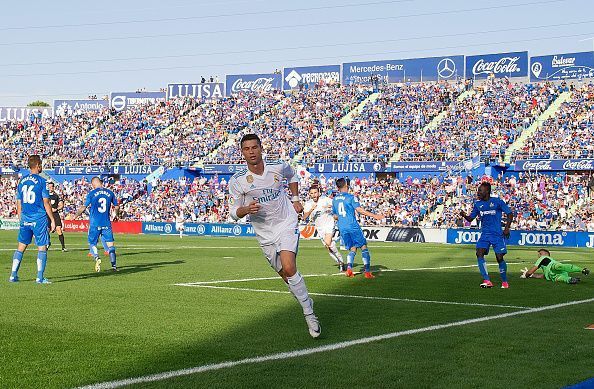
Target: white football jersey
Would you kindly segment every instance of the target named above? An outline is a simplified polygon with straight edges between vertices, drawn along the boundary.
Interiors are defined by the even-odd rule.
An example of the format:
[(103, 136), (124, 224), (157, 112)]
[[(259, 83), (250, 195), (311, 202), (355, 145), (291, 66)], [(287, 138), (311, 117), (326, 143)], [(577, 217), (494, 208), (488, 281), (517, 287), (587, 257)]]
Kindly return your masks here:
[(314, 209), (310, 215), (309, 220), (314, 222), (316, 225), (320, 224), (329, 223), (333, 223), (332, 212), (332, 200), (326, 196), (322, 196), (318, 199), (317, 203), (310, 199), (305, 203), (304, 207), (304, 211), (308, 212), (313, 209)]
[(265, 245), (274, 243), (278, 240), (281, 231), (298, 228), (298, 216), (286, 191), (284, 182), (285, 178), (288, 183), (299, 182), (298, 176), (290, 165), (283, 161), (265, 162), (264, 173), (260, 176), (255, 174), (244, 168), (237, 172), (229, 181), (229, 202), (230, 214), (233, 219), (238, 220), (237, 211), (239, 207), (247, 206), (252, 201), (257, 200), (261, 207), (258, 213), (249, 216), (260, 244)]

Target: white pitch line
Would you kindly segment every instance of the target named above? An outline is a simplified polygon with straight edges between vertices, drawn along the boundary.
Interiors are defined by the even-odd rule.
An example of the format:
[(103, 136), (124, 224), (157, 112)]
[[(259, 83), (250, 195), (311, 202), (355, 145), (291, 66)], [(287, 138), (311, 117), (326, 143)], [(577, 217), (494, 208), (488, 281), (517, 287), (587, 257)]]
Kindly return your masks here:
[(343, 349), (355, 346), (411, 335), (489, 321), (552, 310), (569, 306), (594, 302), (594, 298), (574, 301), (524, 310), (452, 322), (414, 329), (406, 330), (330, 344), (322, 346), (247, 358), (238, 360), (209, 364), (139, 377), (93, 384), (79, 388), (82, 389), (98, 389), (117, 388), (129, 385), (160, 381), (167, 379), (191, 375), (210, 371), (214, 371), (231, 368), (242, 365), (256, 364), (283, 360)]
[[(529, 309), (532, 307), (510, 305), (488, 304), (481, 303), (461, 302), (447, 301), (427, 300), (403, 298), (383, 297), (338, 294), (324, 293), (310, 292), (309, 295), (316, 296), (346, 298), (387, 301), (407, 302), (411, 302), (432, 304), (455, 305), (469, 306), (490, 307), (504, 308), (521, 309)], [(265, 293), (284, 294), (290, 294), (291, 292), (287, 291), (283, 291), (263, 289), (245, 288), (207, 285), (176, 284), (174, 285), (178, 286), (197, 287), (214, 289), (229, 290), (245, 291)]]

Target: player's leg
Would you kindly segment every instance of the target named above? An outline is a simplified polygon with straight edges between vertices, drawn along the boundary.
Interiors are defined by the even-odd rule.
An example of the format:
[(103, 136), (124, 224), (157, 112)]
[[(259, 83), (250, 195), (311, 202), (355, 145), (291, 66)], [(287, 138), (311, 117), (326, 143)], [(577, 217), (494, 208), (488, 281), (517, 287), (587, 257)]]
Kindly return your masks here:
[(371, 256), (367, 245), (366, 244), (361, 246), (361, 252), (364, 265), (364, 272), (365, 278), (372, 279), (370, 278), (375, 278), (371, 272), (370, 269)]
[(343, 263), (343, 258), (337, 247), (335, 242), (333, 239), (333, 232), (326, 232), (323, 236), (322, 241), (325, 246), (328, 250), (331, 257), (338, 265), (340, 270), (342, 271)]
[(487, 255), (488, 251), (488, 244), (486, 244), (479, 239), (476, 246), (476, 254), (478, 267), (481, 275), (484, 281), (479, 285), (483, 288), (490, 288), (493, 286), (490, 280), (485, 259), (485, 255)]
[(104, 253), (105, 255), (109, 255), (108, 248), (105, 238), (103, 234), (101, 234), (100, 237), (102, 244), (102, 245), (104, 249)]
[(65, 244), (65, 239), (62, 226), (61, 221), (60, 219), (56, 219), (56, 230), (55, 230), (58, 235), (59, 240), (62, 248), (62, 251), (65, 252), (67, 251)]
[(504, 256), (507, 252), (507, 248), (504, 237), (502, 236), (494, 236), (491, 240), (498, 264), (500, 276), (502, 283), (502, 288), (508, 289), (509, 287), (507, 275), (507, 264), (504, 259)]
[(557, 263), (552, 264), (551, 268), (557, 271), (568, 273), (576, 273), (580, 272), (584, 274), (584, 275), (588, 275), (590, 271), (586, 268), (582, 268), (578, 266), (570, 264), (562, 263), (557, 262)]
[(88, 233), (88, 242), (91, 254), (92, 254), (95, 264), (94, 268), (96, 272), (100, 272), (101, 268), (101, 262), (96, 245), (99, 239), (100, 235), (100, 231), (96, 228), (91, 228), (90, 226)]
[(104, 228), (101, 235), (105, 238), (105, 241), (108, 248), (107, 252), (108, 251), (112, 268), (113, 271), (117, 271), (117, 263), (116, 248), (114, 244), (114, 241), (113, 232), (111, 228)]
[(18, 244), (17, 248), (13, 254), (13, 261), (12, 263), (11, 274), (8, 281), (12, 282), (18, 282), (19, 280), (18, 274), (24, 253), (31, 242), (33, 234), (32, 230), (28, 227), (21, 226), (19, 230), (18, 240)]
[(49, 230), (47, 224), (47, 218), (37, 222), (34, 228), (34, 232), (36, 244), (38, 246), (37, 267), (37, 275), (36, 282), (39, 284), (52, 284), (44, 275), (46, 267), (47, 261), (47, 247), (50, 241), (49, 234)]

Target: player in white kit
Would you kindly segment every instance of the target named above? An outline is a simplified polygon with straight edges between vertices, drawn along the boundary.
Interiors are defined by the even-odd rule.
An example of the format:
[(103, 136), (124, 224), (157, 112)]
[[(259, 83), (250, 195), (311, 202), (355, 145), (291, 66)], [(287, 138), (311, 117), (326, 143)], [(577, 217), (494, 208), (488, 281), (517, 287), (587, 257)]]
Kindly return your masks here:
[(175, 213), (175, 225), (176, 231), (180, 232), (179, 233), (179, 237), (182, 238), (184, 230), (185, 230), (185, 225), (184, 225), (186, 218), (183, 211), (179, 209), (179, 211)]
[[(313, 301), (309, 296), (304, 280), (296, 266), (296, 257), (299, 242), (298, 213), (303, 211), (298, 194), (298, 174), (285, 162), (263, 162), (261, 141), (256, 134), (247, 134), (241, 139), (240, 148), (248, 166), (237, 172), (229, 181), (229, 202), (230, 214), (233, 219), (238, 220), (248, 215), (263, 252), (270, 265), (283, 279), (294, 296), (302, 307), (311, 337), (317, 338), (321, 332), (321, 327), (313, 309)], [(286, 180), (292, 197), (287, 196), (284, 180)]]
[(304, 213), (303, 218), (306, 219), (309, 217), (310, 222), (313, 222), (318, 234), (324, 245), (328, 250), (331, 257), (337, 264), (340, 271), (344, 271), (344, 265), (342, 256), (338, 250), (335, 242), (333, 238), (335, 231), (335, 220), (332, 214), (332, 201), (329, 197), (321, 195), (319, 186), (313, 185), (309, 191), (310, 200), (307, 201), (304, 206)]

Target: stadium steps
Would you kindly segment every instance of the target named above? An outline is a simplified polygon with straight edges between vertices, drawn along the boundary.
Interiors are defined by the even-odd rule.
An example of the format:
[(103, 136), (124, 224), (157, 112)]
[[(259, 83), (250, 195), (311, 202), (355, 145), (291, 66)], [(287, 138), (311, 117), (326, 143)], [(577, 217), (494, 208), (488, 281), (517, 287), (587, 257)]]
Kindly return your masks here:
[[(365, 99), (360, 103), (353, 109), (343, 116), (339, 121), (339, 125), (344, 126), (348, 125), (353, 121), (356, 116), (360, 114), (365, 106), (369, 103), (373, 103), (382, 95), (379, 93), (372, 93)], [(331, 135), (333, 131), (333, 128), (326, 128), (320, 136), (313, 140), (312, 145), (317, 145), (322, 137)], [(307, 149), (303, 149), (294, 157), (292, 162), (297, 163), (301, 162), (304, 154)]]
[[(428, 131), (433, 131), (437, 129), (439, 125), (447, 115), (450, 109), (451, 104), (446, 109), (440, 112), (437, 116), (432, 119), (433, 120), (421, 129), (421, 134), (424, 134)], [(475, 90), (470, 90), (462, 92), (456, 99), (454, 103), (458, 103), (475, 94)], [(392, 157), (389, 162), (395, 162), (400, 161), (401, 157), (401, 150), (398, 150)]]
[(525, 129), (512, 145), (507, 148), (504, 158), (504, 163), (508, 164), (510, 163), (514, 152), (522, 148), (528, 139), (536, 132), (543, 122), (550, 118), (555, 116), (561, 105), (572, 98), (571, 92), (562, 92), (553, 103), (551, 103), (547, 109), (540, 115), (536, 119), (527, 129)]

